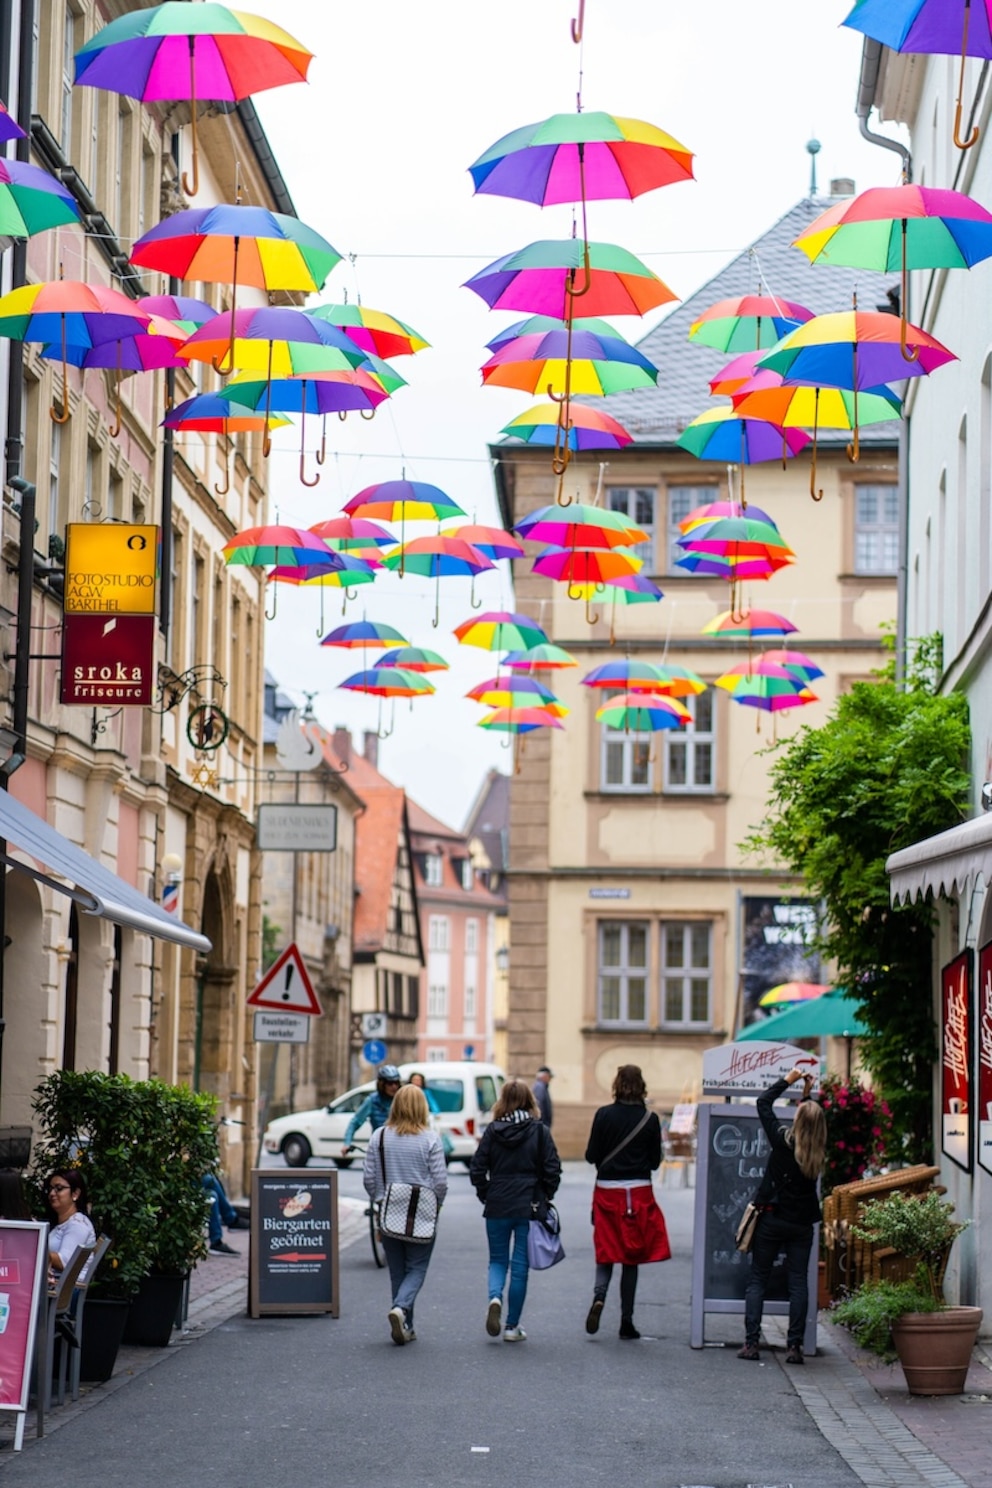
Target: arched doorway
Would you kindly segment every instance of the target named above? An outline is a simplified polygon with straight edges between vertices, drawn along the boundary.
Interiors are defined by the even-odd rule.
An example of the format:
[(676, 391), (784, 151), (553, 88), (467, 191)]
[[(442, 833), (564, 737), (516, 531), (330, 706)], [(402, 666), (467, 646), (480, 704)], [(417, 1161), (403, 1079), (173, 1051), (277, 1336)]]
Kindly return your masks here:
[(228, 938), (224, 912), (225, 897), (217, 875), (211, 872), (205, 881), (201, 925), (202, 932), (211, 942), (212, 950), (196, 962), (196, 996), (192, 1082), (195, 1089), (213, 1092), (223, 1103), (230, 1093), (232, 1076), (233, 1024), (232, 998), (237, 969), (230, 962), (227, 954)]

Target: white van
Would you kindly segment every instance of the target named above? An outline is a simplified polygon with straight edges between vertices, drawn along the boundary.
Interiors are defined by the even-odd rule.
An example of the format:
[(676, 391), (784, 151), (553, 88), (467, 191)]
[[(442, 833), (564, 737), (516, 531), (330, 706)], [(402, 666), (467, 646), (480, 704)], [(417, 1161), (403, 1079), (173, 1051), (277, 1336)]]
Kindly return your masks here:
[(415, 1071), (423, 1074), (429, 1091), (438, 1109), (437, 1125), (450, 1141), (449, 1160), (471, 1161), (485, 1125), (491, 1120), (491, 1112), (506, 1078), (504, 1072), (496, 1065), (471, 1061), (419, 1061), (399, 1065), (404, 1084)]

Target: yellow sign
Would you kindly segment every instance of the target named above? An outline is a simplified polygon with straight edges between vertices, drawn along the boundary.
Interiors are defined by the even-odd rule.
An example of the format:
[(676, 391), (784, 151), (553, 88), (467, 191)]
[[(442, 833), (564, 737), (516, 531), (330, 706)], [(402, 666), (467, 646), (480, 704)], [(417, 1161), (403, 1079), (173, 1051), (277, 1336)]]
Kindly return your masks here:
[(159, 529), (155, 525), (111, 523), (69, 523), (67, 527), (64, 609), (67, 614), (155, 614)]

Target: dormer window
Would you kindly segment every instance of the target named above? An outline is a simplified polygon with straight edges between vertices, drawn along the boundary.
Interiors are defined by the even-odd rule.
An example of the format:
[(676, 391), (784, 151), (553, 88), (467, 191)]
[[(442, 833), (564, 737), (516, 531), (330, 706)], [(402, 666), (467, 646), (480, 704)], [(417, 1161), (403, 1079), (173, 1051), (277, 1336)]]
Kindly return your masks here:
[(443, 883), (443, 857), (439, 854), (427, 853), (424, 859), (424, 880), (427, 887), (441, 887)]
[(473, 864), (471, 859), (467, 858), (460, 861), (461, 879), (462, 888), (469, 893), (475, 888), (475, 878)]

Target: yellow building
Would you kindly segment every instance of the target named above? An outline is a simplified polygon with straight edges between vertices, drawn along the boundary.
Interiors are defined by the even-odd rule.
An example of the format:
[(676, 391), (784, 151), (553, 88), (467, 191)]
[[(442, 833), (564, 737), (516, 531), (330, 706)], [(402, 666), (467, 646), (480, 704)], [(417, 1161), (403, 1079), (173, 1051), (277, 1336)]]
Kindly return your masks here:
[[(652, 1099), (663, 1109), (699, 1089), (702, 1050), (731, 1037), (750, 1011), (761, 979), (747, 960), (756, 944), (777, 945), (780, 966), (804, 965), (802, 883), (745, 855), (740, 845), (764, 817), (770, 744), (803, 726), (822, 724), (838, 694), (882, 664), (881, 627), (895, 616), (898, 542), (898, 423), (863, 430), (857, 464), (844, 453), (848, 436), (821, 430), (817, 482), (823, 501), (811, 501), (809, 457), (747, 467), (747, 501), (771, 513), (798, 560), (765, 583), (744, 584), (744, 603), (781, 612), (799, 628), (790, 641), (754, 645), (795, 644), (826, 673), (813, 684), (818, 702), (770, 719), (714, 688), (687, 702), (694, 716), (685, 731), (639, 736), (608, 730), (593, 718), (605, 695), (580, 681), (593, 666), (622, 658), (687, 665), (709, 683), (749, 655), (746, 642), (718, 643), (701, 635), (703, 625), (728, 607), (728, 585), (678, 569), (680, 522), (694, 507), (730, 496), (728, 467), (696, 460), (676, 445), (678, 434), (708, 403), (708, 381), (733, 354), (688, 343), (688, 328), (704, 308), (735, 295), (769, 292), (821, 312), (848, 307), (856, 277), (862, 305), (884, 301), (888, 284), (882, 277), (811, 266), (790, 243), (828, 202), (803, 200), (756, 243), (638, 344), (660, 371), (658, 386), (597, 401), (635, 436), (631, 445), (600, 463), (593, 453), (572, 459), (562, 494), (629, 514), (648, 535), (636, 551), (666, 595), (660, 603), (613, 608), (605, 594), (586, 605), (518, 559), (515, 565), (516, 605), (579, 661), (577, 669), (550, 674), (552, 690), (571, 711), (563, 729), (526, 735), (511, 789), (509, 894), (511, 934), (508, 1071), (530, 1077), (545, 1062), (554, 1070), (555, 1132), (565, 1154), (581, 1154), (593, 1110), (607, 1099), (616, 1067), (630, 1061), (643, 1067)], [(493, 447), (499, 503), (507, 527), (556, 498), (549, 451), (508, 443)]]

